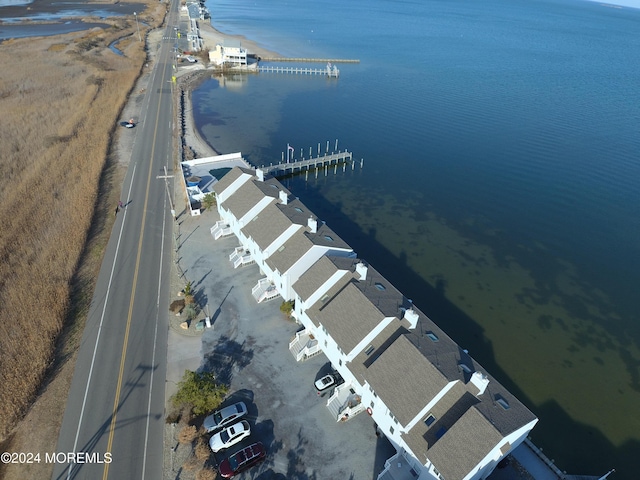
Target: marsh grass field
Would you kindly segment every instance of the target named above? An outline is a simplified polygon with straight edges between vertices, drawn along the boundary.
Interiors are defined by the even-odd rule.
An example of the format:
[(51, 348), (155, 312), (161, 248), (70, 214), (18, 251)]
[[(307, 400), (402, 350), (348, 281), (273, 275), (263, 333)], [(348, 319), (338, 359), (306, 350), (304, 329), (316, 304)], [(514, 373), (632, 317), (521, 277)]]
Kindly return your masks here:
[[(0, 61), (4, 65), (0, 85), (0, 288), (0, 438), (2, 451), (54, 451), (73, 370), (73, 361), (93, 292), (93, 288), (112, 223), (112, 206), (117, 204), (123, 171), (114, 159), (114, 141), (118, 134), (120, 115), (147, 58), (145, 43), (137, 41), (135, 21), (120, 18), (105, 21), (113, 26), (106, 29), (95, 29), (58, 36), (7, 40), (0, 45)], [(33, 465), (29, 467), (0, 466), (0, 478), (45, 478), (49, 467)], [(165, 4), (151, 4), (141, 16), (144, 30), (160, 25), (165, 14)], [(122, 56), (109, 51), (109, 44), (117, 39)]]

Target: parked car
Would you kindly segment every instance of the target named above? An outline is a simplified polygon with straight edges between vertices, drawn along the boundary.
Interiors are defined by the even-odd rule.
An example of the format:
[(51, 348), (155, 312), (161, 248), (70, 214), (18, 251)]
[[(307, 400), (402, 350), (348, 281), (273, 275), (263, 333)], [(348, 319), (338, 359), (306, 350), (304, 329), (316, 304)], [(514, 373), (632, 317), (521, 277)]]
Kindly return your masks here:
[(318, 395), (323, 395), (330, 389), (345, 382), (338, 372), (334, 372), (324, 376), (317, 380), (314, 384), (317, 391)]
[(218, 468), (220, 475), (224, 478), (231, 478), (238, 474), (263, 461), (266, 457), (266, 453), (263, 444), (259, 442), (257, 442), (231, 455), (222, 461)]
[(134, 128), (135, 124), (132, 122), (127, 122), (124, 121), (120, 122), (120, 125), (126, 128)]
[(207, 433), (209, 433), (215, 430), (226, 427), (235, 422), (247, 413), (247, 408), (243, 401), (214, 412), (203, 420), (203, 426)]
[(250, 427), (247, 421), (241, 421), (213, 435), (209, 442), (210, 448), (214, 453), (227, 448), (239, 442), (250, 435)]

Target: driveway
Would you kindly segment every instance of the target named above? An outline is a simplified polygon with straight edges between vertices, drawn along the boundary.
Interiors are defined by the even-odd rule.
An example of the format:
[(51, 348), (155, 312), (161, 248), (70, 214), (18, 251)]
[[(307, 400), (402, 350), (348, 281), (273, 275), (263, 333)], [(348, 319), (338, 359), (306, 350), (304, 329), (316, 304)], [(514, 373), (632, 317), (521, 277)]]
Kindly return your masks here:
[[(208, 230), (219, 219), (216, 211), (203, 213), (201, 217), (188, 217), (185, 213), (179, 218), (180, 230), (177, 236), (177, 257), (187, 279), (191, 281), (200, 304), (207, 306), (212, 325), (201, 337), (201, 369), (214, 372), (219, 380), (231, 386), (225, 405), (241, 400), (247, 404), (252, 435), (239, 444), (215, 455), (217, 461), (255, 441), (262, 441), (267, 451), (266, 461), (237, 478), (271, 479), (375, 479), (384, 466), (384, 461), (396, 452), (384, 437), (377, 437), (372, 419), (365, 412), (345, 423), (334, 422), (326, 407), (326, 399), (318, 396), (313, 385), (315, 380), (330, 370), (326, 356), (322, 354), (298, 364), (288, 350), (289, 342), (299, 328), (296, 323), (285, 318), (279, 310), (281, 299), (258, 305), (251, 295), (251, 289), (261, 276), (257, 265), (233, 268), (227, 257), (239, 242), (232, 236), (215, 241)], [(179, 354), (171, 361), (180, 362), (180, 355), (193, 355), (193, 345), (188, 338), (184, 338), (185, 347), (180, 354), (180, 345), (169, 345), (170, 350)], [(180, 335), (172, 335), (169, 343), (182, 341)]]

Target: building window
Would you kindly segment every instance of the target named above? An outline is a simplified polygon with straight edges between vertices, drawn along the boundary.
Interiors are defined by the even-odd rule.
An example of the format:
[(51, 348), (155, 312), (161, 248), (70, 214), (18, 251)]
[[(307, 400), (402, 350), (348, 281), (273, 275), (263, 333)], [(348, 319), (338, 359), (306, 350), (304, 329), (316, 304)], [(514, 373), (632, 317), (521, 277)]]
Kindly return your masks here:
[(325, 338), (324, 343), (325, 347), (327, 347), (328, 343), (326, 339)]
[(394, 434), (394, 429), (391, 425), (390, 427), (390, 433), (393, 434)]
[(374, 351), (374, 347), (371, 345), (369, 345), (365, 351), (365, 353), (367, 356), (371, 354)]
[(297, 212), (302, 213), (303, 211), (301, 208), (297, 207), (295, 207), (295, 209)]
[(342, 359), (339, 360), (339, 365), (342, 366)]
[(378, 281), (376, 284), (375, 282), (375, 286), (378, 290), (382, 291), (386, 290), (386, 287), (380, 283)]
[(324, 238), (328, 241), (333, 242), (334, 240), (331, 236), (327, 235), (324, 235)]
[(472, 373), (472, 370), (464, 363), (459, 363), (459, 367), (465, 372), (468, 373)]
[(436, 421), (435, 417), (431, 414), (425, 419), (425, 424), (429, 427)]
[(426, 331), (426, 336), (431, 340), (434, 342), (438, 342), (439, 340), (438, 336), (434, 333), (430, 331), (428, 331), (427, 333)]
[(370, 408), (373, 409), (374, 405), (374, 401), (371, 401), (370, 404)]
[(510, 407), (509, 403), (503, 397), (499, 395), (496, 396), (496, 401), (503, 409), (508, 410)]

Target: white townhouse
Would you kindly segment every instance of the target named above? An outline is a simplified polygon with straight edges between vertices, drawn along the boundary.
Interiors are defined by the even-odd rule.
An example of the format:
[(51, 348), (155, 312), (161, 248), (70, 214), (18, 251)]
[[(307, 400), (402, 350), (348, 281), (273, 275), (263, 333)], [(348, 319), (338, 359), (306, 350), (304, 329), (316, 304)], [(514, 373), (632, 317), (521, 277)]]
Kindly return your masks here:
[(317, 260), (327, 254), (338, 256), (355, 256), (353, 250), (324, 223), (317, 220), (308, 209), (275, 179), (255, 176), (253, 170), (236, 167), (223, 176), (214, 186), (221, 220), (211, 230), (214, 239), (226, 234), (234, 234), (242, 244), (229, 256), (235, 267), (255, 262), (265, 276), (254, 288), (253, 293), (259, 302), (280, 295), (286, 300), (293, 300), (292, 284)]
[(319, 221), (277, 181), (248, 169), (234, 168), (215, 185), (221, 221), (212, 228), (212, 235), (235, 234), (242, 245), (230, 257), (239, 264), (255, 261), (265, 276), (261, 281), (284, 298), (295, 300), (294, 318), (305, 327), (289, 345), (292, 353), (298, 361), (322, 351), (345, 380), (327, 400), (327, 408), (336, 421), (345, 422), (365, 410), (398, 451), (387, 462), (378, 480), (418, 479), (423, 480), (474, 480), (486, 478), (501, 460), (523, 441), (537, 422), (537, 418), (421, 311), (373, 268), (354, 256), (353, 251), (324, 224)]

